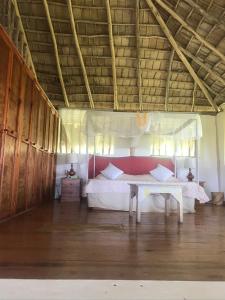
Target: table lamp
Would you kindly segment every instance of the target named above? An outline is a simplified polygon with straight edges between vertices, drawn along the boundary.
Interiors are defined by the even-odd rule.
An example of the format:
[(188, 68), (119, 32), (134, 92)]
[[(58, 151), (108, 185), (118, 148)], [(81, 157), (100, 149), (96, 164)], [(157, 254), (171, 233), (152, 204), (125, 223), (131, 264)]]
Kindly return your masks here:
[(67, 164), (70, 164), (71, 166), (71, 167), (67, 174), (70, 176), (75, 176), (76, 174), (75, 170), (74, 169), (74, 164), (78, 164), (78, 155), (74, 153), (69, 153), (68, 155), (67, 153), (66, 160)]
[(196, 159), (194, 158), (188, 157), (190, 158), (186, 158), (184, 162), (184, 167), (189, 169), (189, 172), (187, 176), (188, 181), (192, 182), (194, 178), (194, 176), (191, 171), (191, 170), (196, 168)]

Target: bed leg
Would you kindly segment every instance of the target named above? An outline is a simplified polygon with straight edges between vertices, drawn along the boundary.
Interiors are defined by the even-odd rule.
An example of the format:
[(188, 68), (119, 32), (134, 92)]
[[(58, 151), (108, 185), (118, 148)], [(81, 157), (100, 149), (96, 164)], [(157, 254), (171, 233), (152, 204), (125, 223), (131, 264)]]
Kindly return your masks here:
[(179, 215), (179, 223), (183, 223), (183, 202), (181, 201), (182, 202), (178, 202), (178, 206), (179, 212), (178, 211)]
[(129, 206), (129, 216), (132, 217), (133, 215), (133, 200), (132, 193), (130, 193)]
[(139, 200), (138, 193), (136, 195), (136, 223), (141, 223), (141, 212)]
[(168, 217), (170, 214), (170, 194), (165, 194), (165, 215)]

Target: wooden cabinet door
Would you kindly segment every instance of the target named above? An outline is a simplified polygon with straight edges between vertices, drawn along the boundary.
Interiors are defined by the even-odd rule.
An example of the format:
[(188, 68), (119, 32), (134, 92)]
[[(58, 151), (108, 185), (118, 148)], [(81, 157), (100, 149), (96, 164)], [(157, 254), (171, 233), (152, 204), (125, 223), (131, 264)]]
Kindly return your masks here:
[(35, 165), (36, 157), (36, 149), (32, 147), (31, 147), (29, 152), (29, 156), (28, 157), (29, 163), (27, 167), (27, 185), (26, 183), (27, 189), (27, 207), (31, 207), (35, 205), (36, 203), (36, 199), (34, 193), (33, 195), (34, 186), (36, 183)]
[(9, 71), (10, 63), (10, 50), (8, 46), (8, 44), (7, 46), (1, 37), (0, 38), (0, 127), (1, 131), (3, 129), (4, 111), (5, 107), (6, 95), (8, 92), (7, 80), (8, 80), (10, 69)]
[(4, 136), (5, 140), (4, 159), (3, 171), (2, 184), (0, 202), (0, 218), (4, 218), (10, 216), (12, 208), (12, 191), (13, 173), (14, 169), (15, 153), (16, 139), (6, 134)]
[(29, 139), (30, 128), (31, 120), (32, 99), (33, 85), (33, 81), (27, 76), (26, 84), (25, 88), (24, 105), (23, 124), (22, 136), (23, 140), (28, 141)]
[(39, 97), (39, 92), (36, 85), (33, 85), (33, 91), (32, 104), (31, 121), (31, 141), (33, 145), (37, 145), (38, 128), (38, 124), (39, 108), (40, 103), (39, 101), (40, 95)]
[(43, 187), (42, 186), (42, 162), (43, 152), (39, 150), (37, 150), (36, 167), (36, 171), (35, 171), (37, 183), (36, 188), (36, 195), (37, 195), (36, 199), (37, 203), (41, 202), (43, 201), (42, 192)]
[(45, 108), (46, 114), (45, 123), (44, 138), (44, 149), (47, 151), (49, 151), (49, 134), (50, 118), (50, 114), (51, 112), (49, 107), (45, 104)]
[(21, 83), (22, 69), (21, 64), (17, 56), (15, 54), (13, 58), (12, 77), (10, 91), (8, 107), (7, 116), (7, 129), (10, 133), (15, 134), (17, 133), (18, 118), (20, 99), (20, 91)]
[(26, 188), (27, 190), (26, 181), (26, 174), (28, 162), (28, 146), (27, 144), (22, 142), (20, 148), (20, 154), (19, 173), (18, 186), (17, 205), (16, 209), (18, 213), (19, 212), (22, 211), (26, 209)]
[(53, 135), (53, 152), (56, 153), (57, 151), (58, 140), (58, 136), (59, 120), (58, 118), (55, 114), (54, 116), (54, 120), (53, 133), (54, 137)]
[(39, 110), (38, 127), (38, 146), (40, 149), (44, 149), (44, 137), (45, 131), (46, 111), (46, 107), (44, 99), (41, 97), (40, 96)]
[(49, 152), (52, 153), (53, 151), (53, 147), (54, 149), (53, 145), (54, 131), (53, 133), (54, 127), (54, 116), (52, 112), (50, 111), (49, 129)]

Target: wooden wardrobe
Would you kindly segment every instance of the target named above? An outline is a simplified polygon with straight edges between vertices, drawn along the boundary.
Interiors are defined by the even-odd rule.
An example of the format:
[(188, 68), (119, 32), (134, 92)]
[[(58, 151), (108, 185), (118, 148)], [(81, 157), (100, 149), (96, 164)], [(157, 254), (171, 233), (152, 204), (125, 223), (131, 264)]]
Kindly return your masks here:
[(55, 166), (59, 118), (57, 112), (51, 104), (37, 82), (32, 72), (28, 69), (19, 53), (2, 27), (0, 25), (0, 220), (24, 211), (39, 204), (40, 202), (48, 201), (53, 198), (55, 178)]

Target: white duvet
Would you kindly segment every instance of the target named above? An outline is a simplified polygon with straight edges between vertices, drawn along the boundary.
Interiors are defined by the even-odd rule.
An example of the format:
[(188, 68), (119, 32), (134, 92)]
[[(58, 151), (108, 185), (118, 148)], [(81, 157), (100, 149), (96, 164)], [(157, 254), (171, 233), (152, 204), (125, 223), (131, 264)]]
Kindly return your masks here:
[[(86, 192), (88, 195), (88, 206), (106, 209), (119, 210), (123, 210), (128, 211), (129, 207), (129, 198), (130, 188), (127, 182), (134, 181), (141, 181), (158, 182), (154, 177), (149, 174), (141, 175), (133, 175), (123, 174), (115, 180), (110, 180), (106, 178), (100, 174), (95, 179), (91, 179), (86, 186)], [(181, 182), (177, 179), (173, 177), (167, 181), (182, 184), (183, 188), (183, 196), (184, 212), (189, 213), (195, 212), (194, 206), (195, 204), (195, 199), (199, 200), (201, 204), (210, 201), (204, 190), (201, 186), (194, 182)], [(148, 195), (142, 205), (142, 211), (163, 212), (165, 209), (165, 202), (164, 198), (160, 195)], [(171, 196), (171, 209), (176, 210), (177, 206), (177, 202)]]

